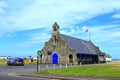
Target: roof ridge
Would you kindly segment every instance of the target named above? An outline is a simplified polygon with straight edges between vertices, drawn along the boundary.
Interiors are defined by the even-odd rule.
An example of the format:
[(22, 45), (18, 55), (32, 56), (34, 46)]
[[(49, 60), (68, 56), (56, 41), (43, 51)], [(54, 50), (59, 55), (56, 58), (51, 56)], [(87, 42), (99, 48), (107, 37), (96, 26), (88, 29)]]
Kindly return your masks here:
[(69, 35), (61, 34), (59, 35), (61, 35), (73, 38), (84, 41), (88, 42), (89, 41), (85, 40), (75, 37)]

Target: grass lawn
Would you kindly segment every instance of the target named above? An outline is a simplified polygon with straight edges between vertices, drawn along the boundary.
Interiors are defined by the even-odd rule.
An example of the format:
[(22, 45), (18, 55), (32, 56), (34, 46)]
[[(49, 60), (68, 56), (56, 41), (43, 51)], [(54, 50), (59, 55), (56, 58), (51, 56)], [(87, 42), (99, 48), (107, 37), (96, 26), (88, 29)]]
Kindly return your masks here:
[(33, 64), (37, 64), (37, 60), (35, 60), (31, 63), (30, 62), (29, 60), (24, 60), (25, 62), (25, 64)]
[(68, 68), (59, 69), (53, 70), (48, 70), (37, 72), (35, 73), (40, 74), (57, 74), (68, 75), (83, 76), (95, 76), (110, 77), (120, 77), (120, 61), (118, 61), (118, 62), (114, 64), (100, 65), (94, 66), (96, 65), (92, 66), (83, 66)]
[(1, 60), (0, 58), (0, 65), (3, 65), (1, 66), (6, 65), (6, 60)]

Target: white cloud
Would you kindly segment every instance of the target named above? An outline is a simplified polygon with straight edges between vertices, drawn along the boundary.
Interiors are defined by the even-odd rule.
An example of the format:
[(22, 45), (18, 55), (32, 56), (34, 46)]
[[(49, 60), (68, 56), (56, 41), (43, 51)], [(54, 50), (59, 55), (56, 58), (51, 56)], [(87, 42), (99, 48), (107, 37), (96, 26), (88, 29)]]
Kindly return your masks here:
[(84, 32), (88, 29), (87, 26), (83, 26), (82, 28), (82, 32), (83, 30)]
[[(55, 21), (59, 23), (62, 29), (63, 28), (69, 28), (69, 26), (73, 26), (75, 24), (79, 23), (97, 16), (103, 14), (113, 12), (115, 10), (116, 10), (120, 9), (120, 1), (118, 0), (108, 0), (110, 1), (102, 0), (101, 1), (95, 0), (70, 0), (72, 1), (64, 0), (65, 1), (61, 0), (58, 1), (54, 0), (49, 0), (45, 1), (39, 0), (35, 0), (35, 2), (32, 2), (34, 3), (28, 6), (25, 6), (21, 9), (17, 11), (12, 12), (11, 15), (7, 15), (7, 16), (11, 16), (15, 19), (10, 20), (12, 19), (8, 18), (8, 20), (9, 22), (3, 22), (7, 24), (9, 25), (4, 25), (6, 24), (2, 25), (6, 27), (3, 29), (9, 32), (9, 27), (11, 28), (10, 30), (15, 31), (26, 30), (38, 28), (46, 28), (51, 27), (51, 26)], [(8, 24), (11, 21), (12, 24)], [(108, 3), (109, 1), (109, 5)], [(6, 21), (5, 19), (4, 21)]]
[(120, 18), (120, 13), (118, 14), (116, 14), (111, 17), (115, 18)]
[[(76, 28), (78, 29), (72, 28), (71, 27), (70, 31), (65, 29), (60, 30), (60, 33), (63, 34), (69, 35), (75, 37), (81, 38), (82, 39), (87, 40), (90, 38), (88, 37), (90, 33), (91, 37), (91, 41), (92, 40), (95, 42), (99, 42), (97, 43), (101, 42), (99, 43), (104, 42), (106, 42), (106, 44), (110, 42), (117, 44), (120, 43), (119, 38), (120, 40), (120, 28), (117, 26), (120, 26), (120, 25), (105, 25), (103, 26), (87, 26), (88, 29), (89, 27), (89, 31), (87, 33), (82, 30), (83, 28), (87, 28), (86, 27), (86, 26), (81, 27), (81, 29), (79, 28), (80, 29)], [(41, 33), (37, 33), (30, 35), (29, 39), (27, 43), (29, 42), (31, 45), (31, 41), (33, 43), (34, 41), (35, 45), (37, 43), (44, 43), (44, 42), (49, 40), (51, 36), (51, 34), (48, 35), (47, 33), (43, 33), (39, 32)]]
[[(120, 25), (107, 25), (105, 26), (98, 26), (90, 27), (89, 30), (89, 35), (90, 33), (93, 40), (94, 38), (94, 41), (99, 42), (108, 42), (115, 41), (113, 42), (117, 41), (118, 42), (117, 40), (115, 39), (120, 39), (120, 28), (119, 27)], [(120, 42), (119, 40), (119, 44)]]
[[(89, 34), (91, 39), (92, 40), (96, 42), (106, 42), (106, 44), (109, 42), (120, 43), (119, 38), (120, 40), (120, 28), (119, 27), (120, 25), (104, 25), (102, 26), (86, 26), (88, 27), (85, 26), (81, 27), (78, 29), (77, 27), (76, 31), (74, 27), (73, 29), (75, 30), (71, 31), (63, 30), (59, 31), (63, 34), (64, 34), (76, 37), (86, 40), (90, 39), (89, 38)], [(86, 30), (86, 28), (90, 30), (87, 32), (83, 31), (85, 28)]]
[(8, 4), (3, 1), (0, 1), (0, 14), (4, 13), (6, 11), (4, 9), (9, 7)]
[(0, 14), (5, 12), (4, 11), (4, 10), (0, 8)]
[(0, 1), (0, 8), (8, 8), (9, 7), (8, 4), (3, 1)]
[[(0, 16), (1, 17), (0, 20), (1, 21), (0, 26), (1, 27), (0, 32), (8, 32), (34, 29), (39, 28), (46, 28), (49, 32), (52, 26), (55, 21), (60, 25), (60, 32), (63, 34), (65, 34), (73, 36), (84, 39), (88, 40), (88, 37), (87, 37), (90, 32), (91, 36), (91, 39), (93, 39), (96, 41), (102, 42), (105, 41), (110, 41), (114, 40), (114, 42), (116, 38), (119, 37), (119, 31), (117, 31), (116, 26), (119, 28), (119, 25), (115, 25), (99, 26), (85, 26), (81, 27), (75, 26), (74, 25), (85, 21), (93, 18), (100, 15), (113, 12), (116, 10), (120, 10), (120, 1), (118, 0), (99, 0), (101, 1), (95, 0), (73, 0), (69, 1), (67, 0), (58, 0), (60, 1), (52, 0), (53, 1), (49, 0), (45, 1), (41, 0), (35, 0), (32, 4), (25, 6), (18, 10), (10, 10), (10, 14), (6, 14), (6, 16)], [(46, 41), (50, 38), (51, 34), (46, 33), (42, 31), (43, 32), (33, 34), (29, 36), (28, 40), (27, 40), (24, 42), (17, 45), (21, 46), (28, 46), (36, 44), (44, 43)], [(89, 29), (88, 33), (84, 33), (85, 29)], [(2, 6), (0, 9), (4, 11)], [(71, 30), (67, 31), (69, 30), (65, 30), (69, 28)], [(6, 2), (2, 2), (2, 4), (4, 3)], [(117, 44), (119, 42), (118, 40)], [(108, 29), (111, 28), (113, 29)], [(109, 1), (109, 5), (108, 3)], [(16, 5), (15, 7), (17, 7)], [(113, 32), (114, 30), (114, 34)], [(6, 5), (7, 7), (7, 4)], [(114, 16), (115, 18), (115, 15)], [(108, 36), (105, 36), (106, 35)]]
[(0, 38), (3, 37), (3, 34), (0, 34)]
[(11, 34), (7, 34), (7, 37), (12, 37), (12, 35)]
[(28, 38), (29, 37), (26, 41), (25, 41), (15, 45), (18, 47), (27, 47), (39, 45), (42, 43), (43, 44), (50, 39), (51, 34), (44, 33), (38, 32), (40, 33), (29, 34)]

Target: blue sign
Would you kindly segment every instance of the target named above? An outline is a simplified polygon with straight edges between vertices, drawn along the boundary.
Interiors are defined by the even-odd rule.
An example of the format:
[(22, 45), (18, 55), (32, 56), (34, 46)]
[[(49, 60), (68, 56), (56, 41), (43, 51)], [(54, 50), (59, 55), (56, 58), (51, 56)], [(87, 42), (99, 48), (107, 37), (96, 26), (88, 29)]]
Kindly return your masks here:
[(47, 52), (49, 56), (50, 55), (52, 54), (52, 51), (49, 51)]

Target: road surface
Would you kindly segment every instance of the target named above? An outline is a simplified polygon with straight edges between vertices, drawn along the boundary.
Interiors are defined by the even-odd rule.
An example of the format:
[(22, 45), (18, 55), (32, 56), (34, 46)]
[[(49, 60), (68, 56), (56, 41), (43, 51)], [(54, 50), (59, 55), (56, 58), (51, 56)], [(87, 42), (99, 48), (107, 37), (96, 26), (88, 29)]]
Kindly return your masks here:
[[(32, 78), (32, 77), (25, 77), (25, 76), (15, 76), (15, 74), (17, 74), (17, 73), (31, 73), (31, 72), (35, 72), (36, 71), (36, 68), (38, 66), (30, 64), (30, 65), (25, 65), (25, 66), (0, 66), (0, 80), (53, 80), (53, 79), (48, 79), (48, 78)], [(45, 65), (42, 65), (42, 69), (45, 69)], [(55, 80), (55, 79), (54, 80)]]

